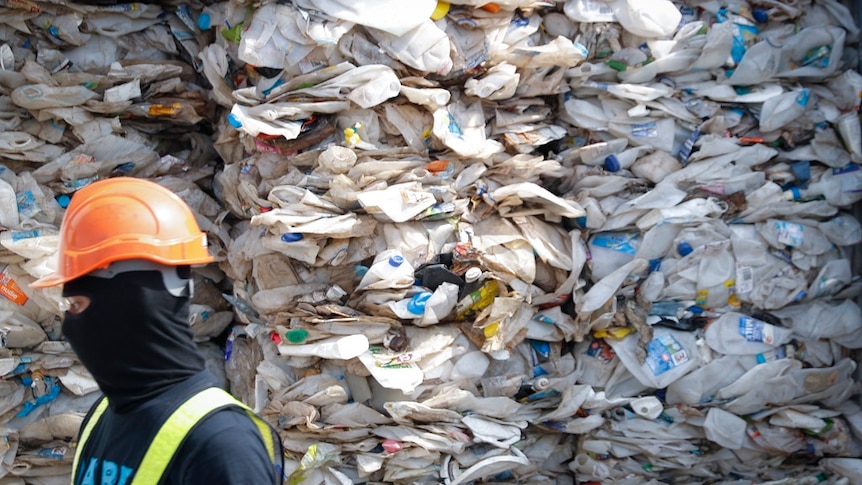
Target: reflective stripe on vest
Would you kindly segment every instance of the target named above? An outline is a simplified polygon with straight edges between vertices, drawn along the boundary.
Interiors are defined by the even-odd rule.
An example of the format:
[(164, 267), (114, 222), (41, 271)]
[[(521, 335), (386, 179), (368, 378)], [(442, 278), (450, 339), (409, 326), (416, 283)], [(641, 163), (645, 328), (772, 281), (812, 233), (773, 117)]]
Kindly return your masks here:
[[(228, 406), (238, 406), (246, 412), (255, 424), (262, 438), (271, 461), (276, 466), (275, 446), (269, 425), (254, 413), (252, 409), (220, 388), (208, 388), (192, 396), (171, 414), (158, 431), (149, 446), (132, 480), (131, 485), (155, 484), (159, 482), (177, 450), (186, 436), (199, 421), (213, 411)], [(73, 462), (72, 475), (72, 485), (77, 476), (80, 457), (85, 444), (96, 424), (108, 406), (108, 399), (102, 398), (80, 435)]]

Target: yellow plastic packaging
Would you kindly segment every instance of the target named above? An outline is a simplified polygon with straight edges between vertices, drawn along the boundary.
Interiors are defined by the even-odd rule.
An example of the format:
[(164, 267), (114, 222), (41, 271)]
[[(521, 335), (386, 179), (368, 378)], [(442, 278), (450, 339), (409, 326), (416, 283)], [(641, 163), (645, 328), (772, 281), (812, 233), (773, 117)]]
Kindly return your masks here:
[(472, 317), (480, 311), (492, 304), (499, 291), (499, 284), (497, 280), (493, 279), (489, 279), (483, 285), (460, 300), (456, 306), (456, 318), (459, 320), (464, 320)]

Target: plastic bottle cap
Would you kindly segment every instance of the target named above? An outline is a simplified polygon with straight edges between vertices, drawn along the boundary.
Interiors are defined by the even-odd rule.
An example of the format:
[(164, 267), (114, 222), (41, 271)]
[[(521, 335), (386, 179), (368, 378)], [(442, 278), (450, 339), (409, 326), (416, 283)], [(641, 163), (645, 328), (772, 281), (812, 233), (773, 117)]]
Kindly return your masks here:
[(395, 440), (391, 439), (385, 439), (382, 444), (382, 448), (388, 453), (395, 453), (403, 449), (403, 445), (399, 442)]
[(759, 23), (764, 23), (768, 22), (768, 11), (762, 8), (758, 7), (752, 10), (752, 15), (755, 21)]
[(412, 313), (418, 315), (424, 314), (427, 300), (431, 297), (432, 293), (430, 292), (422, 292), (413, 296), (407, 304), (407, 309)]
[(447, 2), (442, 1), (438, 1), (436, 6), (430, 17), (432, 20), (436, 21), (441, 19), (448, 13), (451, 5)]
[(68, 195), (64, 194), (62, 194), (56, 198), (57, 201), (59, 205), (63, 208), (67, 208), (69, 204), (71, 199)]
[(242, 127), (243, 125), (241, 121), (235, 114), (232, 113), (228, 114), (228, 115), (227, 119), (230, 125), (234, 128), (238, 129)]
[(211, 19), (209, 13), (201, 13), (198, 19), (198, 27), (202, 30), (208, 30), (211, 26)]
[(792, 188), (786, 191), (784, 191), (783, 195), (785, 200), (794, 200), (792, 201), (799, 200), (801, 197), (801, 193), (799, 189), (795, 187)]
[(390, 333), (384, 336), (383, 343), (385, 347), (395, 352), (403, 352), (408, 347), (408, 342), (406, 338), (400, 335)]
[(613, 172), (618, 172), (621, 168), (620, 163), (615, 155), (611, 154), (606, 157), (604, 163), (606, 170)]
[(477, 280), (482, 274), (482, 270), (477, 267), (472, 267), (468, 269), (464, 276), (464, 278), (467, 283), (471, 283)]
[(307, 338), (308, 334), (307, 330), (301, 329), (292, 329), (286, 332), (285, 336), (290, 343), (297, 344), (302, 343)]
[(281, 240), (284, 242), (295, 242), (303, 239), (303, 235), (300, 233), (294, 233), (290, 232), (292, 233), (286, 233), (281, 236)]
[(546, 389), (551, 386), (550, 385), (550, 381), (548, 378), (544, 377), (540, 377), (535, 380), (533, 386), (534, 390), (541, 391)]
[(678, 246), (678, 253), (682, 256), (686, 256), (691, 253), (693, 249), (689, 243), (685, 242), (681, 242)]
[(368, 271), (369, 267), (362, 265), (355, 265), (354, 268), (354, 272), (357, 277), (361, 277), (365, 275)]
[(404, 261), (403, 257), (399, 255), (393, 255), (391, 256), (390, 256), (388, 261), (391, 266), (396, 267), (400, 266)]

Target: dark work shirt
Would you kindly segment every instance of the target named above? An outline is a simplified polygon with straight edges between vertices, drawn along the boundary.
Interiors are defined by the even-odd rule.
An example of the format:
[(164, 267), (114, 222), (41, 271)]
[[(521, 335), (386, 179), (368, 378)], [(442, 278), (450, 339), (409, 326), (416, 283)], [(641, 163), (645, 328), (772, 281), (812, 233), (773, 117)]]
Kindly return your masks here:
[[(182, 442), (159, 483), (163, 485), (196, 484), (281, 484), (281, 474), (271, 462), (257, 427), (246, 411), (236, 406), (230, 406), (215, 411), (199, 421)], [(209, 387), (216, 387), (214, 377), (206, 370), (125, 412), (117, 413), (108, 406), (85, 443), (73, 483), (77, 485), (129, 485), (151, 442), (165, 420), (184, 402), (196, 393)], [(280, 468), (282, 453), (278, 436), (273, 433), (277, 462)]]

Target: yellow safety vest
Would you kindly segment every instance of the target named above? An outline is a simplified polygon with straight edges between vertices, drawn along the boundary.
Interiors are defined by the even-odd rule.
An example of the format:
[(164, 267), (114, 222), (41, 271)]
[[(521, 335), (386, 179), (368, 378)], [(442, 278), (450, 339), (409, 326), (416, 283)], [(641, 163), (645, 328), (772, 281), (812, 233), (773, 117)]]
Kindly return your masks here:
[[(228, 406), (238, 406), (246, 412), (255, 424), (265, 444), (266, 449), (274, 466), (276, 465), (275, 445), (269, 425), (264, 421), (249, 407), (220, 388), (207, 388), (192, 396), (174, 411), (162, 425), (146, 451), (130, 485), (146, 485), (159, 483), (164, 473), (184, 438), (199, 421), (213, 411)], [(86, 425), (81, 431), (73, 461), (72, 484), (77, 476), (80, 456), (86, 442), (95, 426), (108, 406), (108, 399), (103, 397), (95, 409)]]

